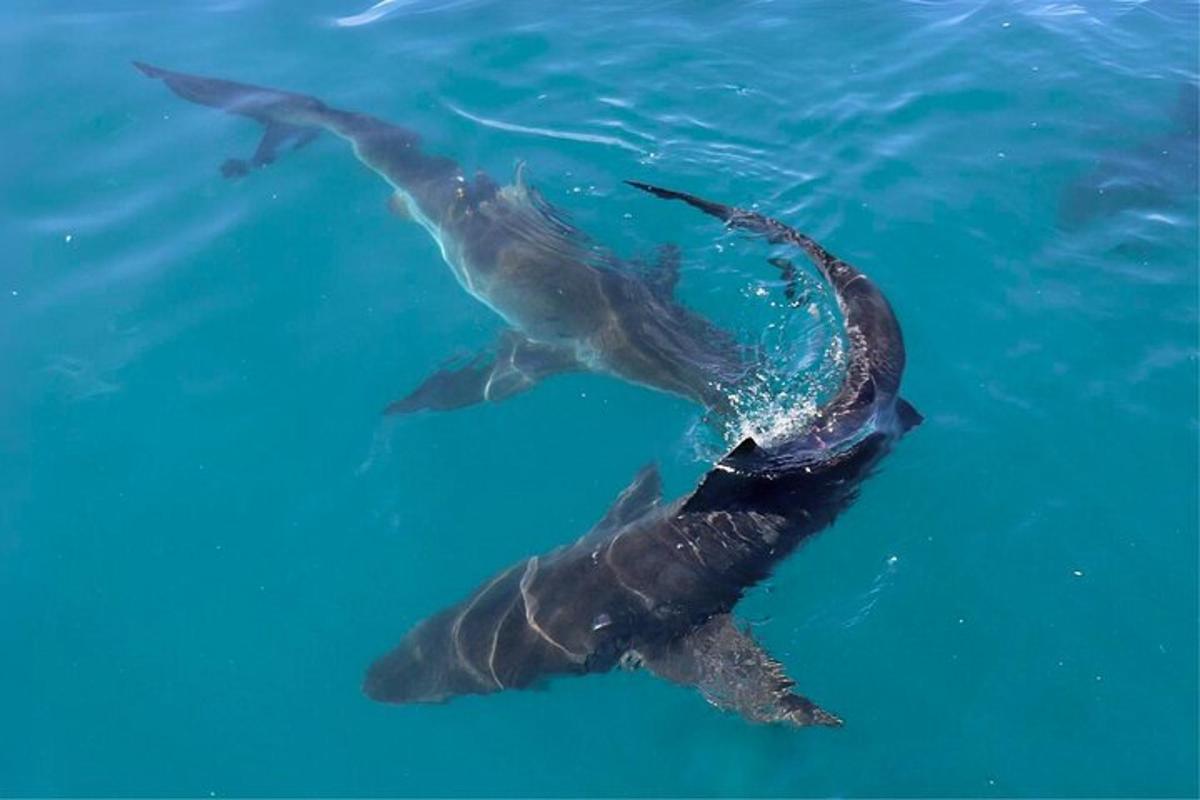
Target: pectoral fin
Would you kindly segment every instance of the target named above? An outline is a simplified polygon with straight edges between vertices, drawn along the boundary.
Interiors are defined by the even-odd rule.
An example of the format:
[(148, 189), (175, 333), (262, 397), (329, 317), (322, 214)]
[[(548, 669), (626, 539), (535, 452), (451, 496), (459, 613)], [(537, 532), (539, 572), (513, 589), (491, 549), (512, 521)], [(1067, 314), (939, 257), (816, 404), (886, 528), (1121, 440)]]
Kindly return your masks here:
[(530, 388), (545, 377), (578, 368), (579, 364), (574, 353), (558, 346), (532, 341), (512, 331), (505, 333), (492, 351), (480, 354), (461, 367), (438, 370), (408, 395), (385, 408), (387, 414), (409, 413), (421, 410), (451, 410), (487, 401), (496, 402)]
[(739, 629), (727, 613), (714, 617), (688, 635), (647, 651), (639, 651), (644, 665), (654, 674), (680, 684), (695, 686), (708, 701), (719, 708), (735, 711), (749, 721), (771, 723), (781, 722), (799, 726), (841, 726), (842, 720), (791, 690), (795, 683), (784, 674), (782, 666), (765, 651), (748, 632)]

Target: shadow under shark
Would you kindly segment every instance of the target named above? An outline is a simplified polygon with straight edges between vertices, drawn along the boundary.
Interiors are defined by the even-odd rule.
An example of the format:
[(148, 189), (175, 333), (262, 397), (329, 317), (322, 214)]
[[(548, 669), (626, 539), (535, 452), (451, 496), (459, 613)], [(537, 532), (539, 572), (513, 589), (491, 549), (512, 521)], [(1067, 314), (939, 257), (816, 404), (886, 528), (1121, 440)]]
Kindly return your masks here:
[(501, 187), (481, 172), (469, 181), (455, 161), (421, 152), (418, 134), (369, 115), (336, 109), (310, 96), (170, 71), (135, 61), (142, 74), (161, 80), (179, 97), (255, 120), (265, 126), (264, 135), (250, 159), (227, 159), (221, 171), (231, 178), (272, 163), (283, 147), (301, 148), (325, 130), (349, 142), (357, 158), (387, 181), (393, 190), (392, 209), (422, 225), (436, 241), (444, 259), (463, 289), (501, 316), (509, 326), (490, 350), (457, 367), (438, 370), (407, 396), (387, 406), (388, 413), (451, 409), (502, 399), (529, 388), (550, 375), (577, 370), (601, 372), (688, 398), (718, 412), (731, 411), (730, 395), (750, 371), (751, 353), (730, 335), (673, 299), (679, 272), (678, 250), (664, 247), (654, 268), (641, 268), (601, 256), (580, 231), (565, 222), (519, 175), (515, 185)]
[(841, 384), (802, 433), (774, 445), (745, 439), (713, 468), (690, 495), (663, 504), (658, 472), (651, 466), (642, 471), (595, 527), (575, 543), (516, 564), (492, 578), (461, 602), (417, 624), (396, 648), (371, 665), (363, 687), (371, 699), (395, 703), (438, 702), (459, 696), (535, 686), (554, 676), (604, 672), (618, 665), (641, 666), (666, 679), (696, 687), (710, 702), (758, 722), (784, 722), (796, 725), (841, 725), (841, 720), (795, 692), (781, 665), (732, 620), (731, 611), (740, 598), (803, 540), (830, 525), (856, 496), (861, 484), (902, 434), (921, 421), (920, 415), (898, 395), (906, 357), (900, 329), (889, 303), (869, 278), (804, 235), (775, 220), (671, 190), (634, 183), (659, 197), (682, 200), (737, 227), (804, 250), (836, 293), (849, 343), (848, 367)]

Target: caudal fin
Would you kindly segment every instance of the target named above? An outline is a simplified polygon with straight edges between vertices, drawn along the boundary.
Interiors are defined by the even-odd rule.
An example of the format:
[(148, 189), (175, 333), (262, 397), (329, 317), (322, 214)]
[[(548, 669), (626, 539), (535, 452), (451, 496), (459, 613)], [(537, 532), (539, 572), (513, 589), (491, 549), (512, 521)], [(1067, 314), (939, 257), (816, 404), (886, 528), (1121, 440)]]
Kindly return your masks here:
[(265, 126), (264, 134), (254, 153), (248, 159), (230, 158), (220, 167), (225, 177), (236, 177), (273, 162), (281, 148), (290, 144), (295, 149), (309, 142), (318, 135), (330, 111), (321, 101), (314, 97), (225, 80), (175, 72), (135, 60), (133, 66), (148, 77), (163, 81), (173, 93), (189, 101), (253, 119)]
[(773, 244), (786, 244), (798, 247), (807, 255), (834, 291), (848, 331), (852, 331), (846, 381), (841, 392), (824, 406), (822, 416), (827, 422), (836, 417), (842, 417), (853, 424), (841, 427), (853, 431), (872, 415), (874, 405), (891, 401), (897, 394), (905, 363), (905, 352), (899, 324), (886, 298), (870, 278), (854, 266), (831, 253), (811, 237), (780, 221), (757, 212), (708, 201), (693, 195), (636, 181), (627, 181), (630, 185), (664, 199), (682, 201), (722, 220), (730, 227), (761, 235)]
[(296, 149), (310, 142), (323, 130), (329, 130), (350, 143), (357, 158), (388, 181), (392, 188), (402, 187), (426, 214), (440, 213), (462, 192), (461, 169), (449, 159), (423, 154), (419, 147), (420, 137), (412, 131), (365, 114), (338, 109), (327, 105), (316, 97), (243, 83), (171, 71), (138, 60), (132, 63), (143, 75), (163, 81), (172, 92), (189, 101), (252, 119), (266, 127), (256, 151), (248, 158), (230, 158), (221, 167), (226, 177), (236, 177), (271, 163), (286, 146)]

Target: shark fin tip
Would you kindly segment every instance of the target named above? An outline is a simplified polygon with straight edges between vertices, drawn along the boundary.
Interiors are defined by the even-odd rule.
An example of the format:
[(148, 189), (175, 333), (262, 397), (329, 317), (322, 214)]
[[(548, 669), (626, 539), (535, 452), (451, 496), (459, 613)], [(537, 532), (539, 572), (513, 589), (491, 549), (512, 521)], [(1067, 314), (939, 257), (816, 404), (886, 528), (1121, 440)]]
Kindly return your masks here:
[(758, 445), (754, 438), (748, 436), (739, 443), (729, 454), (731, 456), (744, 456), (754, 452), (758, 449)]

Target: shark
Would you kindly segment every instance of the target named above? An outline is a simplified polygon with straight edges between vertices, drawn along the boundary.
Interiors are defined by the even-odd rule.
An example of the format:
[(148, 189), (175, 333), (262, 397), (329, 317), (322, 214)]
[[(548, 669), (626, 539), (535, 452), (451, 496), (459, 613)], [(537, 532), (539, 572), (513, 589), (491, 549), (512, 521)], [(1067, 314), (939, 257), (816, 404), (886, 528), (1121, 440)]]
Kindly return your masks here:
[(221, 173), (234, 179), (275, 162), (282, 150), (301, 148), (324, 132), (347, 142), (357, 159), (389, 184), (391, 209), (423, 227), (436, 243), (443, 260), (464, 290), (500, 316), (506, 327), (486, 351), (446, 363), (406, 395), (385, 407), (388, 414), (455, 409), (504, 399), (531, 388), (549, 376), (572, 371), (598, 372), (687, 398), (714, 412), (729, 413), (733, 391), (750, 373), (756, 355), (733, 336), (683, 305), (674, 297), (680, 271), (679, 248), (665, 245), (651, 264), (635, 264), (604, 253), (524, 180), (521, 169), (512, 185), (500, 186), (481, 171), (470, 177), (451, 158), (425, 153), (417, 133), (367, 114), (337, 109), (312, 96), (172, 71), (135, 60), (134, 67), (184, 99), (253, 120), (265, 129), (252, 155), (225, 160)]
[(1158, 214), (1175, 209), (1188, 209), (1188, 215), (1193, 216), (1200, 179), (1200, 86), (1188, 81), (1177, 88), (1175, 101), (1169, 116), (1164, 115), (1162, 132), (1126, 150), (1109, 152), (1097, 158), (1093, 169), (1067, 186), (1062, 193), (1059, 212), (1059, 223), (1064, 229), (1073, 230), (1098, 220), (1109, 221), (1120, 213), (1133, 210)]
[(855, 500), (864, 481), (905, 433), (921, 422), (921, 414), (899, 394), (906, 356), (899, 323), (888, 301), (873, 281), (806, 235), (770, 217), (636, 181), (635, 186), (664, 199), (680, 200), (722, 220), (727, 225), (803, 251), (835, 293), (848, 343), (848, 360), (840, 383), (803, 428), (777, 442), (743, 439), (712, 467), (689, 494), (667, 503), (656, 467), (644, 468), (593, 528), (572, 544), (526, 558), (493, 576), (465, 598), (420, 622), (367, 669), (363, 691), (374, 700), (399, 704), (445, 702), (455, 697), (537, 687), (554, 678), (640, 667), (666, 680), (696, 688), (709, 702), (754, 722), (806, 726), (840, 726), (843, 719), (798, 692), (785, 669), (732, 614), (737, 601), (805, 540), (829, 526)]

